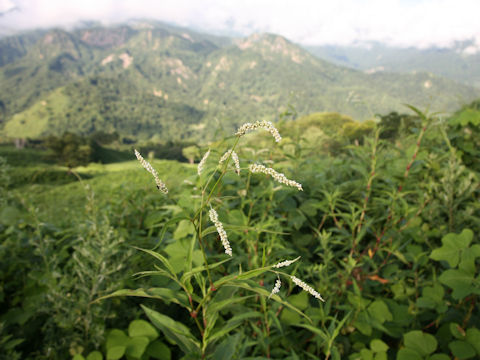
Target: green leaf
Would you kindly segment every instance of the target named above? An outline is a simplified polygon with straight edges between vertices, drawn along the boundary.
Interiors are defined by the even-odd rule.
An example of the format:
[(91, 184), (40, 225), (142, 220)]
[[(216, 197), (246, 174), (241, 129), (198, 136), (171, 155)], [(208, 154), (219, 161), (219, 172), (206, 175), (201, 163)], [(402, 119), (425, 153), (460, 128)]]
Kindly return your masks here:
[(117, 329), (113, 329), (108, 333), (106, 343), (106, 348), (108, 349), (114, 347), (120, 346), (124, 346), (128, 340), (128, 336), (126, 335), (124, 331)]
[(98, 351), (93, 351), (87, 356), (86, 360), (103, 360), (103, 354)]
[[(264, 288), (253, 282), (244, 281), (240, 282), (236, 281), (231, 283), (225, 284), (225, 286), (230, 286), (242, 288), (246, 290), (251, 291), (263, 296), (270, 297), (270, 291), (268, 291)], [(297, 313), (306, 319), (311, 323), (313, 322), (309, 317), (297, 308), (291, 304), (285, 301), (279, 296), (275, 294), (270, 299), (279, 303), (283, 305)]]
[(146, 349), (149, 343), (150, 342), (148, 337), (144, 336), (140, 336), (138, 337), (134, 337), (130, 339), (129, 339), (125, 353), (128, 356), (138, 359), (142, 356)]
[(480, 356), (480, 331), (476, 328), (468, 328), (466, 332), (466, 341), (474, 347), (478, 355)]
[(255, 318), (260, 318), (264, 315), (258, 312), (246, 312), (248, 313), (241, 314), (233, 317), (228, 321), (218, 330), (207, 338), (205, 341), (209, 344), (211, 344), (218, 340), (242, 324), (244, 320)]
[(72, 360), (84, 360), (86, 359), (82, 356), (84, 355), (78, 354), (77, 354), (73, 356)]
[(266, 266), (268, 267), (264, 267), (256, 269), (251, 270), (238, 275), (236, 277), (237, 280), (246, 280), (260, 275), (271, 269), (272, 266)]
[(290, 303), (294, 306), (303, 311), (309, 307), (309, 296), (306, 291), (301, 291), (301, 292), (295, 295), (288, 296), (287, 300)]
[(462, 341), (456, 340), (449, 343), (448, 346), (452, 352), (454, 356), (461, 360), (464, 359), (469, 359), (474, 357), (476, 353), (476, 352), (472, 345), (464, 341)]
[(402, 104), (405, 106), (409, 108), (413, 111), (421, 118), (425, 121), (427, 120), (427, 118), (425, 114), (417, 108), (409, 104)]
[(301, 316), (297, 313), (288, 309), (283, 309), (280, 316), (280, 320), (283, 324), (292, 325), (298, 325), (302, 320)]
[(156, 340), (151, 343), (148, 346), (145, 353), (151, 357), (155, 359), (166, 360), (170, 360), (171, 358), (171, 352), (167, 345), (166, 345), (162, 342), (158, 340)]
[(440, 313), (444, 312), (447, 308), (443, 300), (444, 294), (444, 288), (439, 283), (435, 283), (433, 287), (427, 287), (423, 288), (423, 295), (417, 299), (417, 306), (421, 308), (436, 309)]
[(370, 316), (378, 321), (382, 324), (386, 321), (392, 321), (393, 317), (387, 306), (384, 302), (380, 300), (375, 300), (368, 308), (368, 312)]
[(471, 246), (469, 250), (473, 255), (476, 259), (476, 257), (480, 257), (480, 244), (475, 244)]
[(249, 298), (256, 296), (254, 295), (250, 295), (242, 297), (238, 296), (233, 296), (224, 300), (218, 301), (215, 299), (213, 299), (207, 309), (207, 317), (208, 317), (214, 313), (217, 313), (229, 306), (237, 303), (242, 302)]
[(428, 359), (429, 360), (450, 360), (450, 357), (445, 354), (435, 354), (431, 355)]
[(414, 350), (410, 348), (403, 348), (399, 350), (397, 354), (396, 360), (423, 360), (421, 355), (417, 352)]
[(372, 350), (372, 351), (376, 353), (381, 352), (386, 352), (388, 349), (390, 347), (381, 340), (377, 339), (373, 339), (370, 343), (370, 347)]
[(114, 347), (107, 348), (107, 355), (106, 359), (109, 360), (117, 360), (123, 357), (124, 353), (125, 355), (126, 346), (112, 346)]
[[(181, 278), (179, 282), (183, 283), (186, 281), (191, 277), (197, 273), (204, 271), (206, 271), (206, 266), (200, 266), (194, 268), (190, 271), (184, 273)], [(230, 257), (221, 261), (211, 264), (209, 264), (209, 268), (210, 270), (215, 268), (233, 259)]]
[(163, 227), (160, 233), (159, 240), (155, 246), (152, 250), (154, 250), (159, 247), (162, 243), (165, 235), (170, 225), (176, 224), (180, 221), (182, 220), (186, 220), (190, 221), (190, 219), (186, 216), (178, 216), (180, 217), (176, 217), (169, 220), (165, 223), (156, 224), (151, 226), (151, 228), (159, 227)]
[(148, 213), (144, 221), (144, 226), (147, 228), (153, 227), (156, 224), (160, 224), (165, 217), (165, 212), (155, 211)]
[(473, 238), (473, 232), (469, 229), (464, 229), (460, 234), (450, 233), (446, 235), (442, 238), (442, 247), (433, 250), (430, 256), (433, 259), (437, 261), (447, 261), (452, 269), (458, 265), (460, 257), (460, 252), (468, 247)]
[(240, 339), (241, 334), (238, 333), (233, 336), (226, 338), (223, 342), (218, 345), (213, 354), (213, 360), (228, 360), (232, 359), (236, 352), (236, 348)]
[(173, 277), (177, 276), (175, 275), (176, 273), (172, 266), (166, 258), (162, 255), (156, 252), (151, 250), (134, 247), (135, 248), (138, 250), (145, 252), (149, 254), (161, 262), (167, 269)]
[(361, 359), (364, 360), (373, 360), (373, 352), (371, 350), (367, 349), (364, 349), (360, 350)]
[(177, 228), (174, 232), (173, 236), (175, 240), (179, 240), (188, 236), (194, 234), (195, 229), (191, 221), (187, 220), (181, 220), (178, 224)]
[(468, 273), (474, 274), (476, 270), (475, 261), (476, 255), (470, 248), (462, 252), (460, 262), (458, 266), (460, 270), (463, 270)]
[(144, 320), (133, 320), (129, 325), (128, 332), (130, 337), (146, 337), (151, 341), (155, 340), (159, 335), (157, 331), (151, 324)]
[(426, 356), (432, 353), (436, 350), (437, 346), (437, 342), (434, 336), (417, 330), (411, 331), (406, 334), (404, 334), (404, 338), (405, 346), (415, 351), (422, 356)]
[(314, 326), (307, 324), (293, 324), (293, 326), (301, 327), (304, 328), (317, 335), (325, 342), (328, 341), (329, 337), (325, 332), (318, 328)]
[(449, 326), (451, 334), (457, 339), (463, 340), (464, 339), (466, 335), (465, 331), (461, 328), (459, 324), (455, 323), (450, 323)]
[(300, 210), (304, 212), (307, 215), (313, 217), (311, 216), (315, 216), (319, 207), (318, 200), (309, 199), (309, 200), (304, 201), (300, 206)]
[(190, 332), (189, 328), (165, 315), (159, 313), (143, 305), (141, 305), (147, 316), (154, 325), (163, 332), (168, 339), (176, 344), (187, 354), (191, 353), (196, 354), (200, 354), (200, 343), (193, 336)]
[(457, 300), (462, 299), (473, 292), (474, 288), (472, 284), (474, 280), (472, 274), (468, 273), (463, 270), (450, 269), (445, 271), (440, 275), (439, 280), (442, 284), (444, 284), (453, 289), (452, 297)]
[(111, 294), (102, 297), (94, 301), (97, 302), (109, 298), (123, 296), (141, 297), (148, 298), (158, 299), (162, 300), (166, 302), (172, 302), (187, 308), (189, 307), (188, 302), (187, 296), (182, 292), (180, 293), (167, 288), (156, 288), (144, 289), (140, 288), (135, 290), (125, 289), (118, 290)]

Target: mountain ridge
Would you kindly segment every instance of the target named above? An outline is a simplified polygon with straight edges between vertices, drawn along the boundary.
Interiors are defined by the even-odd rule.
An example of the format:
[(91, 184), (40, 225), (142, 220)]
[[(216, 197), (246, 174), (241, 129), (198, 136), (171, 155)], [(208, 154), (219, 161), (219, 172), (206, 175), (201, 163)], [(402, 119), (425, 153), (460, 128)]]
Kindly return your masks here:
[(3, 109), (3, 134), (8, 137), (39, 136), (71, 130), (86, 134), (94, 129), (111, 131), (110, 120), (116, 131), (125, 134), (137, 134), (138, 138), (148, 139), (160, 130), (160, 138), (184, 139), (191, 136), (194, 140), (211, 138), (213, 128), (233, 129), (243, 122), (261, 118), (273, 120), (291, 103), (300, 115), (321, 111), (341, 112), (360, 120), (371, 118), (376, 112), (405, 111), (402, 102), (443, 111), (452, 111), (480, 96), (480, 91), (431, 74), (414, 74), (402, 75), (387, 73), (368, 74), (322, 60), (282, 36), (266, 33), (253, 35), (240, 39), (205, 35), (186, 29), (160, 25), (156, 22), (137, 22), (132, 25), (125, 24), (112, 27), (86, 27), (70, 31), (54, 29), (40, 33), (27, 34), (28, 38), (0, 38), (0, 50), (18, 47), (18, 51), (6, 59), (14, 59), (0, 66), (0, 105)]
[(392, 47), (377, 42), (350, 46), (327, 45), (321, 46), (304, 46), (308, 51), (318, 57), (336, 64), (367, 72), (380, 72), (384, 71), (401, 73), (424, 72), (430, 72), (471, 86), (480, 87), (480, 52), (472, 41), (456, 42), (452, 47), (432, 47), (421, 49), (413, 47), (404, 48)]

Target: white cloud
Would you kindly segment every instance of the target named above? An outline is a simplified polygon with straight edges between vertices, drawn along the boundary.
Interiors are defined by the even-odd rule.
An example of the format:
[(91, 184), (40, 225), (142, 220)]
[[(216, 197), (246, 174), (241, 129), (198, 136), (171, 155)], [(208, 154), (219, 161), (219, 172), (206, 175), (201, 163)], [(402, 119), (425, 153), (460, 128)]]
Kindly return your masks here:
[(473, 39), (480, 43), (480, 23), (478, 19), (480, 8), (480, 0), (298, 0), (294, 1), (278, 0), (206, 0), (202, 1), (188, 0), (169, 0), (161, 1), (133, 0), (0, 0), (0, 10), (16, 3), (21, 11), (8, 13), (0, 19), (0, 24), (4, 22), (7, 26), (19, 28), (43, 27), (55, 25), (67, 25), (80, 20), (99, 20), (107, 22), (118, 22), (131, 18), (147, 17), (212, 31), (228, 31), (248, 35), (253, 32), (266, 31), (281, 34), (294, 41), (306, 44), (349, 44), (357, 42), (379, 41), (386, 42), (392, 45), (426, 47), (432, 45), (447, 46), (458, 40)]
[(0, 14), (5, 13), (14, 9), (15, 8), (15, 4), (13, 1), (9, 0), (0, 0)]

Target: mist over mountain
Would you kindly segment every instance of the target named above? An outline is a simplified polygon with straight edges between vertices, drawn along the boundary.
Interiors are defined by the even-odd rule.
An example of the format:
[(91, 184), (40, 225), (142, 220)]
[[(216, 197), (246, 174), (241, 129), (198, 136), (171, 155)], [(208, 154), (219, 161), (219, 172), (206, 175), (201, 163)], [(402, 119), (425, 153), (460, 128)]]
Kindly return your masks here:
[(108, 27), (85, 23), (71, 30), (53, 29), (23, 33), (0, 39), (0, 117), (3, 135), (9, 137), (37, 137), (69, 131), (87, 134), (96, 131), (115, 131), (135, 138), (160, 140), (183, 139), (205, 140), (212, 137), (217, 128), (229, 132), (242, 123), (259, 119), (275, 120), (291, 103), (299, 115), (323, 111), (340, 112), (359, 120), (371, 119), (375, 114), (406, 110), (404, 102), (433, 111), (451, 112), (480, 96), (479, 90), (432, 73), (422, 72), (399, 74), (384, 71), (366, 72), (342, 66), (320, 59), (282, 36), (265, 33), (243, 38), (231, 38), (204, 34), (154, 21), (132, 21)]
[(428, 72), (440, 75), (470, 86), (480, 87), (480, 47), (472, 40), (458, 41), (450, 47), (440, 47), (418, 48), (414, 47), (402, 48), (389, 46), (378, 42), (363, 44), (356, 46), (340, 46), (334, 45), (305, 47), (316, 56), (339, 65), (361, 70), (369, 73), (378, 72), (396, 72), (401, 73)]

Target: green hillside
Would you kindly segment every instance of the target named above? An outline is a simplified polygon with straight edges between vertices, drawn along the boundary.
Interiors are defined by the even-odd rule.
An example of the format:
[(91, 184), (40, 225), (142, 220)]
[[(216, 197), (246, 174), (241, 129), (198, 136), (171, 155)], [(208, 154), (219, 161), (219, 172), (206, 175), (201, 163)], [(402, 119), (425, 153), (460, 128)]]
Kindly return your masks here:
[(37, 137), (71, 131), (86, 134), (96, 131), (117, 131), (122, 135), (142, 139), (168, 140), (190, 138), (197, 141), (210, 138), (217, 129), (229, 131), (242, 122), (262, 118), (274, 121), (290, 102), (300, 116), (315, 112), (339, 112), (360, 120), (372, 118), (376, 113), (404, 110), (403, 102), (437, 111), (450, 112), (480, 96), (480, 91), (434, 75), (421, 73), (405, 75), (389, 73), (366, 74), (321, 60), (284, 38), (273, 34), (257, 34), (244, 39), (231, 39), (202, 34), (153, 22), (138, 22), (114, 27), (90, 27), (69, 32), (57, 29), (40, 33), (33, 33), (0, 40), (0, 49), (7, 49), (10, 55), (2, 55), (0, 70), (0, 120), (3, 124), (3, 135), (7, 137)]

